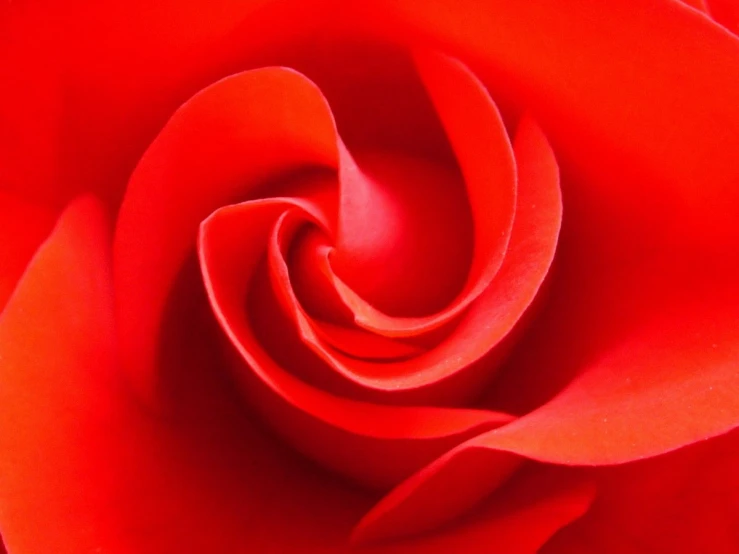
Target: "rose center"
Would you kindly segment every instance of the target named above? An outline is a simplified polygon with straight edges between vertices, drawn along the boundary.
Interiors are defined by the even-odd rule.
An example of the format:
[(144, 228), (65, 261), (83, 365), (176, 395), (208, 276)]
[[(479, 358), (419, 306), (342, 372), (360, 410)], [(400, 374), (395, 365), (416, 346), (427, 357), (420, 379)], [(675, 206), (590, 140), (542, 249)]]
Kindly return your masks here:
[(431, 315), (448, 305), (460, 292), (467, 278), (473, 251), (473, 223), (462, 176), (452, 168), (420, 158), (384, 153), (366, 153), (358, 156), (356, 166), (350, 168), (343, 177), (336, 244), (329, 257), (335, 273), (358, 294), (375, 307), (392, 316), (420, 316)]

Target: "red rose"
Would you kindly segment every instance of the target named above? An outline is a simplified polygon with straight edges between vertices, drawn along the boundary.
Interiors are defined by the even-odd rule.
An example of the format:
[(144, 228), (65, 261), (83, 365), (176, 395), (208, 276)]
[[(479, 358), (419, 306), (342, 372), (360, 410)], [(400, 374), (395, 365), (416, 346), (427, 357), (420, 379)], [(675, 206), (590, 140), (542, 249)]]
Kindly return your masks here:
[(738, 250), (739, 52), (737, 6), (730, 0), (682, 3), (669, 0), (488, 2), (276, 1), (34, 5), (13, 1), (0, 11), (0, 130), (0, 530), (9, 553), (313, 552), (732, 553), (739, 550), (739, 434)]

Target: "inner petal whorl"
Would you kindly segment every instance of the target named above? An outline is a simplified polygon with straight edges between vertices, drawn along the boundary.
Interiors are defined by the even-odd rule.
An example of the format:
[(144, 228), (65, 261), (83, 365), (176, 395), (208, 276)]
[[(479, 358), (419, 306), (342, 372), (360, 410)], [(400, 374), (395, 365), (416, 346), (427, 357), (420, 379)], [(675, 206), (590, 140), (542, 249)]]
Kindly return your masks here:
[(471, 212), (461, 174), (454, 168), (409, 156), (375, 152), (358, 154), (358, 162), (347, 168), (340, 190), (339, 224), (336, 247), (331, 254), (331, 263), (337, 275), (356, 292), (371, 304), (389, 315), (413, 317), (433, 314), (448, 305), (465, 285), (472, 257), (474, 236)]

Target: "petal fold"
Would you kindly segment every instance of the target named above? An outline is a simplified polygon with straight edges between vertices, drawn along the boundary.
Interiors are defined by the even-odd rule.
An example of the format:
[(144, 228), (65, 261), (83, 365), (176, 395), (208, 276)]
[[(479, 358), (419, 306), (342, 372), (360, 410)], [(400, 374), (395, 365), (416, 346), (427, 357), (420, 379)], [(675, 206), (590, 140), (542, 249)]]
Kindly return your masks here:
[(292, 70), (273, 67), (244, 72), (224, 79), (198, 93), (177, 111), (142, 158), (130, 180), (118, 218), (114, 246), (114, 275), (116, 283), (117, 314), (123, 360), (133, 382), (144, 396), (150, 397), (156, 380), (152, 370), (163, 308), (170, 286), (196, 241), (198, 224), (215, 209), (225, 204), (257, 196), (259, 187), (304, 167), (333, 167), (336, 162), (335, 127), (330, 111), (321, 93), (309, 80)]

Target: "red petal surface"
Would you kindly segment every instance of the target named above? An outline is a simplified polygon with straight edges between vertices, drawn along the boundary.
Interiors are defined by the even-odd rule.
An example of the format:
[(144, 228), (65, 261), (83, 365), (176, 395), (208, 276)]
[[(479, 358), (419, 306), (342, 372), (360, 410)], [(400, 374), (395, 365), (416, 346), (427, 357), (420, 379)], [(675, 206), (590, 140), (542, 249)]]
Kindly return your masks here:
[[(445, 200), (446, 209), (440, 211), (424, 205), (433, 197), (434, 189), (429, 182), (413, 188), (425, 192), (413, 201), (413, 209), (395, 206), (392, 197), (371, 179), (362, 179), (347, 158), (342, 165), (341, 209), (336, 251), (330, 260), (337, 273), (349, 286), (341, 289), (355, 312), (355, 321), (360, 326), (387, 336), (416, 335), (420, 332), (438, 327), (460, 313), (487, 287), (501, 265), (508, 243), (515, 213), (516, 191), (515, 161), (506, 132), (495, 105), (482, 84), (462, 64), (439, 55), (416, 55), (416, 64), (452, 145), (463, 176), (474, 225), (474, 253), (464, 287), (450, 304), (438, 313), (422, 318), (390, 318), (362, 298), (364, 288), (376, 289), (377, 283), (364, 284), (370, 275), (383, 274), (383, 267), (401, 264), (396, 275), (390, 275), (389, 283), (397, 295), (408, 295), (407, 288), (425, 289), (419, 284), (438, 279), (452, 267), (458, 267), (461, 263), (453, 254), (429, 267), (423, 258), (430, 254), (424, 250), (444, 252), (450, 240), (452, 252), (464, 248), (463, 237), (457, 237), (453, 231), (461, 219), (449, 198)], [(429, 241), (425, 248), (412, 244), (403, 249), (408, 237), (420, 232)], [(404, 229), (417, 209), (420, 229)], [(437, 290), (435, 296), (444, 298)], [(398, 227), (397, 236), (392, 231)]]
[[(207, 366), (181, 367), (176, 382), (189, 391), (180, 397), (176, 419), (167, 422), (150, 418), (124, 391), (116, 378), (113, 339), (113, 311), (107, 226), (95, 201), (81, 200), (68, 208), (51, 236), (36, 255), (0, 320), (0, 399), (5, 417), (0, 420), (0, 441), (4, 453), (0, 460), (0, 529), (12, 554), (103, 552), (154, 554), (172, 551), (184, 553), (261, 551), (337, 553), (351, 551), (347, 544), (350, 528), (373, 499), (317, 471), (264, 434)], [(521, 529), (530, 529), (521, 551), (532, 554), (545, 537), (581, 514), (588, 500), (588, 490), (559, 479), (523, 483), (480, 511), (467, 525), (442, 536), (368, 550), (372, 552), (442, 552), (451, 547), (466, 552), (487, 552), (491, 542), (513, 543), (520, 539)], [(180, 344), (184, 360), (193, 360), (197, 335)]]
[(32, 204), (17, 197), (0, 191), (0, 253), (0, 314), (25, 268), (38, 246), (48, 234), (52, 227), (54, 218), (52, 212), (44, 207)]
[[(572, 208), (588, 208), (597, 218), (591, 231), (598, 240), (606, 239), (628, 224), (628, 231), (649, 233), (642, 247), (652, 246), (657, 239), (686, 248), (699, 245), (703, 250), (737, 236), (733, 213), (739, 199), (734, 151), (739, 143), (739, 76), (735, 70), (739, 42), (695, 11), (676, 1), (632, 0), (596, 6), (584, 0), (540, 0), (524, 4), (493, 1), (481, 9), (475, 0), (452, 3), (440, 0), (420, 4), (410, 1), (369, 3), (360, 15), (368, 30), (404, 37), (411, 43), (426, 42), (464, 61), (492, 90), (494, 98), (515, 99), (516, 104), (532, 111), (576, 180), (570, 183)], [(689, 76), (692, 86), (683, 86)]]
[(706, 0), (707, 6), (711, 17), (719, 23), (723, 25), (729, 30), (735, 34), (739, 33), (739, 3), (735, 0)]
[[(498, 552), (509, 554), (521, 554), (537, 552), (557, 530), (582, 516), (588, 509), (595, 495), (593, 483), (589, 477), (555, 468), (536, 467), (529, 468), (512, 480), (492, 498), (481, 503), (474, 513), (437, 533), (420, 537), (416, 540), (404, 540), (381, 550), (388, 553), (414, 552), (416, 545), (423, 545), (423, 552), (434, 553), (463, 552)], [(366, 534), (364, 528), (355, 528), (354, 540), (358, 542), (382, 539), (383, 535)], [(439, 509), (439, 502), (443, 503), (442, 497), (437, 497), (430, 507), (421, 510), (428, 513)], [(387, 533), (398, 532), (403, 533), (412, 530), (413, 521), (410, 529), (382, 529)]]
[(508, 335), (530, 305), (547, 273), (554, 255), (560, 226), (561, 206), (557, 165), (546, 139), (531, 118), (524, 118), (515, 138), (515, 155), (519, 173), (518, 202), (511, 239), (503, 265), (491, 284), (464, 315), (455, 329), (441, 342), (422, 354), (400, 361), (387, 361), (380, 365), (373, 361), (354, 359), (326, 348), (310, 328), (300, 327), (302, 337), (322, 359), (349, 381), (338, 385), (336, 391), (358, 397), (383, 401), (447, 404), (457, 403), (478, 395), (480, 390), (492, 377), (495, 363), (490, 352)]
[(613, 468), (605, 468), (596, 472), (599, 488), (598, 496), (591, 511), (581, 520), (561, 532), (543, 549), (542, 554), (574, 554), (596, 552), (607, 554), (633, 554), (662, 553), (687, 554), (697, 552), (728, 554), (739, 551), (739, 531), (737, 527), (737, 515), (739, 511), (739, 477), (736, 470), (739, 459), (739, 433), (735, 432), (656, 458)]
[[(288, 35), (315, 18), (302, 2), (281, 3), (277, 10), (269, 7), (276, 2), (257, 0), (246, 1), (222, 0), (205, 13), (198, 2), (133, 2), (123, 5), (105, 0), (94, 3), (74, 0), (39, 4), (20, 2), (4, 3), (0, 21), (0, 64), (3, 82), (13, 84), (0, 90), (0, 178), (0, 187), (27, 198), (59, 208), (82, 191), (94, 191), (116, 205), (120, 202), (126, 182), (142, 153), (176, 107), (209, 83), (245, 67), (237, 59), (246, 53)], [(246, 18), (255, 25), (248, 32), (233, 33)], [(289, 9), (295, 16), (292, 26), (284, 21), (282, 9)], [(284, 23), (275, 26), (275, 16)]]
[[(479, 11), (473, 1), (451, 4), (445, 2), (376, 4), (364, 14), (369, 22), (412, 40), (426, 40), (464, 59), (496, 92), (502, 88), (532, 110), (554, 144), (564, 175), (565, 229), (559, 251), (561, 272), (555, 275), (551, 293), (553, 303), (511, 363), (495, 396), (497, 405), (528, 412), (553, 396), (576, 374), (581, 376), (546, 406), (491, 435), (491, 446), (558, 463), (615, 463), (664, 452), (725, 432), (739, 423), (739, 374), (736, 364), (739, 335), (733, 322), (739, 307), (734, 285), (737, 275), (735, 218), (739, 175), (734, 156), (739, 146), (739, 74), (735, 70), (739, 54), (739, 41), (681, 3), (641, 0), (597, 6), (580, 1), (565, 3), (543, 0), (530, 4), (496, 2)], [(685, 87), (682, 76), (690, 74), (691, 87)], [(381, 11), (383, 23), (371, 18)]]
[(307, 165), (331, 166), (336, 163), (335, 129), (329, 109), (316, 86), (295, 71), (279, 68), (268, 68), (235, 75), (210, 86), (183, 105), (165, 127), (142, 159), (131, 178), (117, 223), (114, 253), (118, 323), (125, 366), (140, 391), (150, 397), (155, 381), (152, 367), (164, 303), (176, 275), (193, 247), (199, 223), (216, 208), (230, 202), (258, 195), (258, 189), (270, 180)]
[[(250, 294), (254, 303), (268, 301), (268, 292), (255, 286), (260, 262), (265, 254), (271, 230), (282, 213), (294, 206), (294, 201), (271, 199), (251, 202), (218, 210), (204, 222), (201, 228), (199, 253), (209, 298), (224, 330), (249, 367), (241, 367), (238, 375), (250, 400), (266, 414), (268, 421), (299, 449), (333, 469), (372, 486), (386, 487), (394, 484), (458, 443), (485, 430), (509, 421), (511, 416), (487, 411), (416, 407), (392, 407), (354, 401), (332, 395), (299, 380), (271, 358), (255, 334), (283, 329), (269, 315), (275, 316), (276, 306), (267, 304), (267, 311), (260, 311), (252, 324), (245, 308)], [(276, 348), (290, 349), (286, 336), (277, 338)], [(296, 364), (309, 362), (309, 355), (295, 355)]]
[(705, 0), (680, 0), (685, 4), (694, 8), (704, 13), (708, 14), (708, 8), (706, 4)]
[[(235, 404), (225, 389), (217, 387), (207, 367), (184, 385), (191, 387), (190, 401), (181, 403), (177, 423), (150, 419), (118, 385), (115, 372), (109, 233), (99, 205), (89, 199), (70, 205), (47, 242), (41, 247), (0, 319), (0, 400), (4, 416), (0, 421), (0, 499), (0, 528), (12, 554), (103, 552), (151, 554), (176, 551), (180, 553), (266, 551), (273, 547), (282, 552), (343, 552), (349, 526), (366, 505), (368, 500), (317, 473), (267, 438)], [(183, 371), (178, 377), (181, 383), (193, 372)]]
[[(598, 4), (544, 0), (526, 4), (494, 2), (482, 10), (474, 2), (425, 4), (371, 4), (381, 15), (366, 21), (397, 36), (435, 36), (434, 44), (460, 56), (497, 91), (504, 89), (534, 111), (564, 163), (567, 222), (562, 248), (563, 270), (553, 284), (554, 301), (534, 333), (501, 381), (502, 396), (518, 374), (523, 412), (552, 396), (573, 373), (582, 375), (549, 405), (490, 437), (491, 448), (519, 449), (528, 455), (569, 463), (621, 461), (654, 454), (725, 431), (736, 425), (736, 337), (732, 329), (737, 311), (735, 260), (730, 260), (736, 240), (739, 77), (735, 71), (739, 49), (736, 39), (688, 7), (656, 0)], [(244, 461), (211, 429), (199, 435), (190, 428), (180, 436), (201, 440), (197, 448), (170, 448), (165, 431), (150, 432), (150, 445), (157, 454), (127, 453), (122, 444), (141, 434), (130, 430), (139, 420), (127, 411), (114, 426), (102, 424), (95, 403), (105, 386), (79, 386), (91, 377), (88, 348), (62, 332), (87, 316), (67, 307), (63, 314), (39, 312), (31, 328), (21, 325), (22, 310), (7, 310), (3, 316), (22, 335), (25, 352), (81, 371), (78, 376), (58, 369), (43, 374), (3, 371), (2, 401), (30, 431), (45, 431), (24, 441), (2, 432), (9, 453), (0, 476), (16, 471), (15, 486), (29, 488), (2, 497), (24, 501), (2, 512), (0, 526), (20, 552), (41, 546), (43, 552), (92, 550), (106, 544), (134, 542), (143, 535), (169, 549), (183, 527), (194, 532), (183, 548), (229, 548), (242, 543), (243, 519), (229, 490), (244, 492), (233, 476), (266, 473), (270, 462), (223, 471), (224, 460)], [(76, 134), (90, 136), (75, 142), (76, 160), (63, 183), (46, 176), (54, 171), (58, 150), (54, 124), (20, 143), (41, 147), (39, 169), (31, 189), (65, 195), (88, 154), (93, 168), (80, 182), (110, 184), (99, 175), (120, 174), (126, 164), (111, 164), (114, 170), (104, 171), (119, 144), (128, 145), (127, 122), (141, 112), (125, 109), (133, 105), (171, 106), (174, 102), (153, 101), (148, 81), (175, 82), (161, 68), (172, 56), (151, 57), (151, 51), (181, 49), (176, 74), (192, 63), (191, 50), (168, 34), (152, 39), (164, 21), (207, 44), (231, 24), (200, 26), (201, 12), (163, 7), (154, 25), (135, 8), (123, 17), (106, 16), (121, 21), (118, 36), (99, 24), (101, 49), (88, 56), (110, 75), (111, 58), (104, 56), (125, 32), (139, 38), (146, 56), (112, 57), (127, 69), (102, 88), (108, 92), (129, 81), (139, 88), (135, 101), (85, 103), (84, 85), (73, 91)], [(318, 517), (302, 503), (292, 512), (274, 509), (272, 524), (255, 525), (253, 544), (266, 548), (270, 534), (286, 542), (285, 517), (318, 542), (303, 541), (303, 550), (330, 543), (309, 518)], [(84, 535), (101, 526), (74, 525), (106, 512), (92, 507), (116, 505), (119, 512), (151, 509), (139, 506), (142, 485), (148, 485), (159, 509), (139, 519), (127, 512), (127, 531), (101, 538)], [(18, 190), (34, 156), (26, 154), (3, 166)], [(50, 492), (89, 480), (101, 494), (80, 499), (73, 492), (60, 501)], [(124, 502), (107, 493), (113, 477), (137, 493)], [(70, 444), (103, 444), (109, 453), (101, 457), (66, 449)], [(34, 75), (20, 90), (44, 91), (44, 79)], [(297, 472), (295, 490), (311, 490), (310, 474)], [(55, 86), (50, 86), (41, 113), (54, 113)], [(91, 305), (88, 279), (76, 286), (85, 307)], [(59, 474), (43, 478), (48, 459), (61, 460)], [(85, 339), (108, 327), (92, 316)], [(42, 284), (34, 295), (63, 289), (38, 276)], [(169, 527), (141, 530), (141, 521), (171, 522)], [(27, 361), (13, 351), (0, 368)], [(342, 504), (314, 493), (315, 506)], [(398, 9), (417, 21), (408, 26), (395, 17)], [(123, 520), (120, 512), (101, 528), (116, 528)], [(43, 354), (46, 342), (62, 345), (58, 353)], [(353, 519), (335, 512), (325, 518), (333, 523)], [(215, 531), (199, 544), (194, 530)], [(178, 504), (209, 508), (210, 512), (177, 509)], [(86, 405), (92, 413), (59, 416)], [(44, 504), (25, 494), (37, 486)], [(75, 36), (74, 28), (55, 24), (65, 36)], [(47, 398), (44, 414), (35, 413), (39, 398)], [(60, 527), (28, 526), (38, 518)], [(98, 466), (111, 473), (101, 488)], [(15, 102), (3, 102), (3, 115), (13, 112)], [(21, 109), (11, 120), (22, 122), (29, 109)], [(252, 507), (270, 505), (258, 493)], [(234, 22), (234, 12), (222, 11), (223, 21)], [(170, 23), (175, 12), (189, 25)], [(213, 518), (212, 508), (224, 509), (219, 522)], [(102, 144), (90, 156), (84, 146)], [(105, 409), (118, 410), (122, 404), (115, 400)], [(39, 444), (47, 456), (38, 462)], [(15, 62), (10, 74), (27, 64)], [(147, 467), (148, 480), (136, 472)], [(48, 327), (37, 323), (56, 317)], [(68, 266), (85, 266), (76, 258)], [(79, 124), (97, 119), (103, 124)]]
[(75, 525), (63, 513), (68, 509), (85, 501), (82, 490), (68, 496), (57, 493), (66, 484), (85, 482), (72, 468), (83, 454), (96, 451), (96, 443), (80, 442), (76, 429), (86, 424), (85, 415), (106, 408), (104, 398), (97, 399), (79, 385), (81, 381), (103, 382), (111, 368), (114, 340), (112, 332), (111, 293), (105, 242), (107, 231), (99, 207), (90, 200), (83, 200), (73, 206), (59, 222), (48, 241), (37, 252), (0, 319), (0, 404), (3, 408), (0, 467), (3, 536), (12, 552), (61, 551), (38, 536), (40, 528), (61, 530), (76, 538), (90, 532), (81, 522)]

